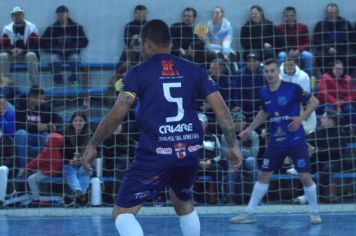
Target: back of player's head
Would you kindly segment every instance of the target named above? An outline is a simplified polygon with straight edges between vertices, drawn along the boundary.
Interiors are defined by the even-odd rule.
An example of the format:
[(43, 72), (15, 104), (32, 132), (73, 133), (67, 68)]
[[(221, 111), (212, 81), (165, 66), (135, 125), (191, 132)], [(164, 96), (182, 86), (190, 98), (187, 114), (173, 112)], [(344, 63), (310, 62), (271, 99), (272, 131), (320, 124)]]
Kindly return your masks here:
[(142, 28), (140, 37), (143, 42), (147, 39), (151, 41), (158, 46), (167, 47), (169, 47), (171, 42), (171, 36), (169, 28), (167, 24), (163, 21), (159, 19), (155, 19), (147, 22)]

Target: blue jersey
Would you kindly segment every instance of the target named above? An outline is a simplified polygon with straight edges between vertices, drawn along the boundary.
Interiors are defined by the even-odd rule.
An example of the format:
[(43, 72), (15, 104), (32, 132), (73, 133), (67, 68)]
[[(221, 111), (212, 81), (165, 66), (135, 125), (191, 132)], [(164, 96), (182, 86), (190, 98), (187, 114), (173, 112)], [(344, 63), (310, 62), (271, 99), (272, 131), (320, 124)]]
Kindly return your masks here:
[(297, 84), (281, 81), (280, 87), (275, 91), (271, 91), (268, 86), (263, 87), (260, 92), (262, 108), (269, 114), (268, 120), (269, 122), (270, 141), (270, 145), (275, 146), (280, 146), (287, 147), (299, 145), (305, 143), (304, 130), (302, 124), (296, 132), (291, 132), (287, 129), (291, 121), (291, 117), (300, 116), (300, 109), (301, 105), (307, 103), (311, 95), (305, 91)]
[(195, 153), (199, 149), (202, 142), (203, 132), (195, 110), (195, 101), (198, 94), (205, 97), (214, 92), (218, 91), (217, 85), (208, 75), (206, 71), (198, 65), (183, 59), (167, 54), (157, 54), (130, 70), (125, 76), (123, 91), (131, 93), (137, 97), (138, 101), (136, 112), (136, 119), (138, 128), (140, 132), (140, 138), (136, 153), (137, 159), (145, 155), (161, 155), (183, 158), (190, 153)]

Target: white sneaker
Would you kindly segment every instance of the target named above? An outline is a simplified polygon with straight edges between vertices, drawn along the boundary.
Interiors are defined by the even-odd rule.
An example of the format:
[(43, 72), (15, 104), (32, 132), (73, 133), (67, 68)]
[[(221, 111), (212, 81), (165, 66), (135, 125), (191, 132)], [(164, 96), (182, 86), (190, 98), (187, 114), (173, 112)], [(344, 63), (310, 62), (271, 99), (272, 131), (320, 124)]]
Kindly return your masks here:
[(256, 222), (256, 218), (254, 214), (250, 214), (246, 212), (242, 212), (239, 216), (234, 217), (230, 219), (230, 223), (233, 224), (241, 224), (254, 223)]
[(290, 174), (291, 175), (298, 175), (299, 174), (297, 170), (293, 167), (289, 169), (287, 169), (286, 173)]
[(311, 213), (310, 216), (310, 220), (311, 224), (320, 224), (322, 221), (320, 217), (319, 213)]
[(294, 199), (294, 203), (302, 205), (309, 203), (308, 202), (305, 196), (306, 195), (301, 195), (303, 196), (300, 196)]

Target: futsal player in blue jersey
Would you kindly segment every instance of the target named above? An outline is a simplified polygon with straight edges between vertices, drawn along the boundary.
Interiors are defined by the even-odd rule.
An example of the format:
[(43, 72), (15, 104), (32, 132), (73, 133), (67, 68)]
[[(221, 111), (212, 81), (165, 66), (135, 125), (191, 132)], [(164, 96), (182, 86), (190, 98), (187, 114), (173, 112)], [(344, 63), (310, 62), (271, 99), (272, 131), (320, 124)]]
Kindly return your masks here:
[[(239, 144), (234, 133), (234, 127), (229, 110), (222, 98), (214, 81), (210, 79), (206, 71), (196, 64), (169, 54), (171, 42), (169, 27), (162, 20), (151, 20), (143, 26), (140, 37), (143, 62), (130, 70), (125, 77), (123, 89), (119, 94), (115, 105), (106, 117), (102, 120), (87, 147), (82, 158), (83, 167), (91, 174), (88, 164), (96, 155), (96, 148), (121, 123), (131, 106), (136, 100), (136, 119), (140, 134), (140, 138), (133, 163), (125, 175), (118, 194), (113, 211), (112, 216), (120, 236), (139, 236), (144, 235), (142, 229), (135, 216), (145, 201), (153, 199), (167, 186), (169, 187), (170, 199), (179, 218), (180, 226), (184, 236), (200, 236), (200, 224), (197, 212), (193, 208), (191, 197), (199, 164), (198, 152), (202, 145), (203, 133), (195, 108), (195, 101), (198, 94), (204, 96), (214, 112), (224, 134), (227, 138), (229, 145), (228, 154), (233, 163), (233, 170), (237, 170), (241, 164), (242, 158), (239, 148)], [(157, 235), (160, 226), (157, 221)]]
[[(319, 103), (317, 99), (311, 94), (306, 92), (297, 84), (282, 81), (279, 77), (279, 68), (276, 59), (268, 59), (264, 65), (264, 76), (268, 84), (261, 89), (260, 93), (262, 108), (253, 121), (245, 130), (240, 133), (241, 140), (243, 140), (250, 136), (251, 132), (268, 120), (270, 133), (268, 146), (265, 153), (262, 165), (259, 172), (258, 181), (255, 183), (249, 203), (245, 210), (239, 216), (231, 218), (230, 222), (235, 224), (250, 223), (254, 223), (256, 219), (254, 214), (256, 207), (268, 190), (269, 182), (273, 172), (281, 168), (286, 156), (292, 158), (295, 167), (299, 174), (310, 208), (310, 220), (312, 224), (318, 224), (322, 222), (318, 212), (317, 201), (316, 186), (311, 177), (309, 159), (307, 145), (304, 135), (304, 131), (301, 123), (315, 110)], [(301, 105), (305, 105), (304, 111), (300, 111)]]

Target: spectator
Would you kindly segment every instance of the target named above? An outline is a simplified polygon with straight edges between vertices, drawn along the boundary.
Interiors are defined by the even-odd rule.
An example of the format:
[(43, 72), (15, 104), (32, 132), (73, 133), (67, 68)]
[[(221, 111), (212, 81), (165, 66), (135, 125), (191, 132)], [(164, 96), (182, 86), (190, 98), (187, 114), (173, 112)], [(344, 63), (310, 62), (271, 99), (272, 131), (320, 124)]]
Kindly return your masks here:
[[(259, 137), (257, 132), (253, 131), (248, 139), (240, 142), (240, 149), (244, 160), (243, 161), (242, 170), (244, 175), (247, 175), (251, 180), (250, 182), (254, 183), (257, 178), (258, 167), (257, 164), (257, 157), (259, 149)], [(232, 203), (236, 200), (235, 197), (236, 192), (235, 187), (239, 173), (240, 172), (234, 172), (232, 173), (228, 172), (225, 177), (226, 181), (225, 184), (226, 188), (224, 194), (224, 201)], [(246, 119), (245, 115), (241, 112), (232, 112), (232, 117), (234, 122), (235, 130), (237, 135), (244, 130), (247, 125)], [(222, 153), (225, 153), (227, 147), (228, 147), (224, 134), (221, 138)], [(231, 163), (228, 160), (228, 170)]]
[(60, 130), (61, 129), (62, 119), (57, 113), (53, 112), (50, 106), (45, 103), (45, 99), (44, 90), (40, 89), (37, 87), (32, 87), (29, 92), (28, 98), (20, 99), (18, 103), (15, 105), (16, 109), (16, 123), (15, 144), (17, 166), (20, 168), (19, 172), (21, 176), (29, 158), (36, 156), (43, 147), (49, 133)]
[(248, 21), (242, 26), (241, 31), (241, 44), (245, 50), (244, 55), (245, 56), (252, 51), (258, 52), (262, 56), (262, 60), (266, 60), (268, 58), (275, 58), (276, 54), (284, 47), (284, 43), (282, 38), (277, 27), (273, 25), (273, 23), (265, 18), (263, 8), (257, 5), (255, 5), (250, 8), (250, 16)]
[(46, 145), (44, 149), (40, 152), (36, 158), (32, 160), (27, 164), (26, 169), (30, 171), (36, 171), (28, 177), (27, 181), (31, 191), (31, 196), (32, 200), (29, 206), (36, 207), (40, 207), (40, 198), (39, 183), (40, 181), (49, 177), (56, 177), (62, 175), (62, 166), (63, 162), (62, 160), (63, 156), (62, 149), (63, 151), (64, 138), (61, 134), (57, 133), (50, 133), (46, 141)]
[(139, 39), (139, 35), (133, 35), (130, 43), (127, 49), (124, 50), (121, 55), (119, 61), (116, 71), (116, 75), (118, 75), (123, 74), (118, 72), (122, 71), (126, 71), (130, 68), (136, 65), (140, 62), (141, 58), (140, 57), (140, 51), (141, 49)]
[(245, 56), (246, 65), (239, 71), (234, 83), (233, 101), (234, 107), (232, 111), (236, 112), (241, 111), (246, 115), (246, 122), (252, 121), (252, 120), (259, 110), (261, 106), (259, 97), (259, 93), (260, 89), (264, 86), (265, 82), (261, 65), (261, 59), (259, 54), (255, 52), (251, 52)]
[(89, 141), (90, 137), (90, 129), (86, 114), (83, 112), (74, 112), (71, 117), (69, 126), (66, 128), (65, 135), (64, 165), (63, 174), (65, 182), (67, 183), (71, 191), (69, 198), (76, 204), (81, 205), (85, 205), (87, 200), (86, 195), (88, 189), (90, 176), (86, 173), (81, 165), (81, 161), (80, 157)]
[(285, 47), (285, 51), (280, 51), (278, 55), (279, 62), (280, 64), (284, 63), (286, 56), (288, 55), (300, 58), (302, 64), (305, 71), (310, 76), (312, 75), (313, 65), (313, 56), (310, 51), (309, 31), (306, 25), (298, 22), (296, 14), (296, 8), (289, 6), (285, 8), (284, 13), (285, 22), (277, 27), (284, 38), (284, 42), (286, 43)]
[(220, 141), (217, 135), (213, 134), (208, 134), (208, 117), (202, 113), (198, 113), (198, 118), (202, 125), (204, 134), (203, 145), (199, 152), (200, 160), (199, 162), (200, 170), (198, 173), (198, 176), (211, 178), (211, 181), (207, 181), (208, 183), (208, 190), (204, 189), (203, 191), (208, 193), (208, 201), (203, 201), (211, 204), (217, 204), (217, 191), (220, 191), (219, 187), (218, 187), (222, 180), (221, 176), (222, 174), (222, 169), (220, 161), (221, 161), (221, 146)]
[[(294, 83), (300, 85), (303, 89), (305, 91), (309, 93), (311, 93), (310, 79), (308, 74), (299, 68), (297, 64), (297, 58), (294, 56), (287, 56), (284, 61), (280, 68), (280, 77), (282, 81), (284, 81)], [(305, 120), (302, 123), (305, 133), (307, 134), (311, 133), (315, 131), (317, 121), (316, 120), (316, 113), (312, 112), (310, 116)], [(301, 112), (303, 110), (302, 106), (301, 108)]]
[(208, 21), (207, 25), (208, 27), (208, 39), (210, 51), (214, 51), (217, 55), (222, 55), (225, 60), (230, 60), (231, 57), (234, 57), (235, 52), (232, 50), (231, 46), (233, 38), (233, 28), (230, 22), (224, 16), (224, 10), (220, 7), (215, 7), (212, 11), (212, 19)]
[(4, 206), (5, 198), (7, 187), (7, 181), (9, 172), (13, 173), (14, 169), (13, 146), (13, 137), (15, 129), (15, 122), (14, 109), (12, 105), (6, 101), (6, 98), (0, 93), (0, 208)]
[(173, 24), (170, 28), (171, 35), (172, 39), (172, 54), (178, 56), (185, 56), (189, 47), (192, 43), (193, 39), (193, 35), (194, 21), (197, 17), (197, 13), (195, 9), (193, 8), (188, 7), (184, 9), (182, 22), (176, 23)]
[(75, 22), (71, 19), (69, 13), (69, 9), (65, 6), (62, 5), (56, 8), (57, 21), (46, 29), (42, 37), (41, 43), (43, 48), (49, 53), (51, 57), (50, 60), (52, 64), (52, 70), (54, 81), (57, 85), (63, 82), (63, 77), (61, 73), (61, 64), (69, 64), (70, 66), (71, 75), (69, 78), (69, 83), (70, 81), (75, 88), (78, 84), (78, 72), (80, 64), (80, 51), (88, 45), (88, 40), (85, 34), (82, 26)]
[(355, 66), (354, 52), (351, 47), (350, 43), (354, 41), (355, 37), (352, 32), (353, 32), (352, 27), (350, 22), (343, 18), (339, 16), (339, 8), (337, 4), (333, 3), (329, 3), (326, 7), (325, 11), (326, 15), (325, 19), (317, 23), (314, 30), (314, 43), (317, 48), (315, 56), (318, 67), (320, 68), (322, 73), (325, 73), (329, 64), (337, 59), (342, 60), (347, 70), (349, 73), (349, 67)]
[[(212, 79), (215, 80), (219, 87), (219, 91), (223, 99), (228, 106), (230, 108), (232, 104), (232, 86), (233, 82), (231, 80), (230, 75), (230, 71), (228, 67), (226, 62), (222, 59), (214, 59), (210, 64), (209, 73)], [(209, 117), (209, 121), (211, 121), (215, 119), (212, 111), (208, 103), (204, 102), (198, 107), (201, 112), (205, 112), (208, 116)]]
[(206, 69), (208, 69), (210, 63), (216, 56), (215, 52), (210, 50), (208, 46), (208, 29), (207, 25), (203, 24), (197, 24), (194, 28), (194, 35), (193, 40), (190, 46), (189, 47), (186, 57), (190, 60), (194, 61), (202, 66)]
[(4, 27), (1, 37), (2, 45), (4, 52), (0, 53), (0, 73), (8, 77), (10, 73), (10, 68), (11, 62), (20, 62), (24, 61), (27, 65), (28, 70), (32, 85), (38, 85), (38, 77), (39, 43), (40, 39), (38, 33), (37, 27), (32, 23), (24, 19), (24, 10), (20, 7), (17, 6), (12, 9), (11, 14), (12, 20), (14, 21)]
[(0, 74), (0, 94), (4, 95), (4, 96), (7, 100), (9, 102), (12, 104), (16, 103), (15, 102), (16, 96), (20, 93), (18, 89), (10, 79), (6, 76)]
[(337, 110), (342, 114), (345, 121), (353, 125), (353, 129), (356, 130), (356, 107), (355, 109), (356, 93), (355, 86), (353, 85), (352, 78), (348, 75), (344, 69), (344, 63), (340, 60), (336, 60), (332, 65), (332, 70), (322, 75), (318, 84), (318, 98), (321, 104), (322, 104), (321, 109), (333, 109)]
[(146, 18), (147, 14), (147, 10), (146, 6), (142, 5), (137, 5), (134, 10), (134, 20), (130, 22), (125, 25), (124, 36), (124, 40), (125, 46), (129, 46), (133, 36), (136, 35), (140, 35), (141, 30), (143, 26), (147, 21)]

